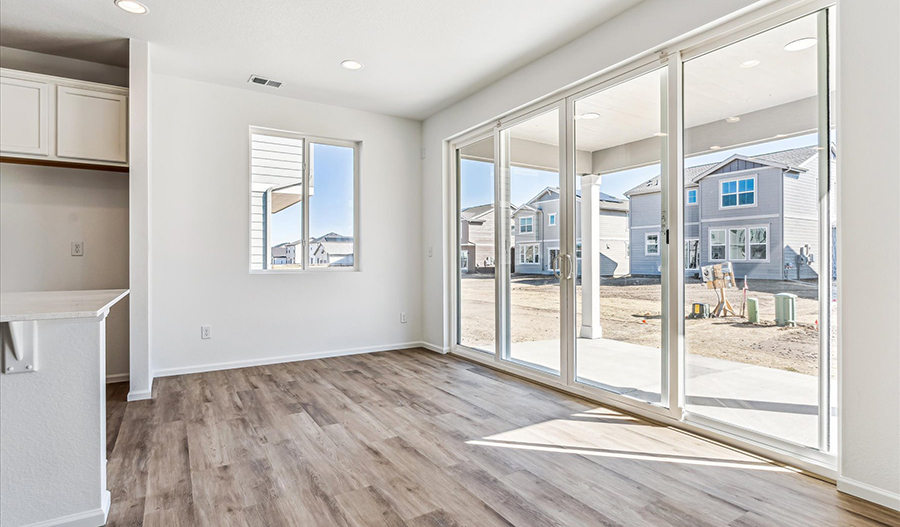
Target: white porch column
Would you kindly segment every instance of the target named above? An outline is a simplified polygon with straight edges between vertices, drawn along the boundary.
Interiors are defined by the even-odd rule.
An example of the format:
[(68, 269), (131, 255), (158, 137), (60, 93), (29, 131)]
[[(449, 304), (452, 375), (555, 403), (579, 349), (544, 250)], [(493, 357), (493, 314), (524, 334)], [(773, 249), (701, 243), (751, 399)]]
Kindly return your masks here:
[(582, 247), (582, 323), (579, 333), (579, 338), (596, 339), (602, 338), (602, 330), (600, 322), (600, 310), (598, 288), (600, 281), (600, 266), (601, 262), (598, 241), (599, 237), (600, 209), (599, 190), (601, 176), (588, 174), (582, 177), (581, 202), (581, 230), (580, 234)]

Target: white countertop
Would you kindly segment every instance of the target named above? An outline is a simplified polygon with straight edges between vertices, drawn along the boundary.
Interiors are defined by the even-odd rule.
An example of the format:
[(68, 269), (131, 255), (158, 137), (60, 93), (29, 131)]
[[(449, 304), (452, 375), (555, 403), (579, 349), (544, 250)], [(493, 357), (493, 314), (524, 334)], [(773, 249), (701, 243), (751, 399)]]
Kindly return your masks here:
[(59, 291), (0, 293), (0, 322), (87, 318), (95, 318), (107, 311), (110, 307), (128, 294), (130, 290), (124, 289), (104, 290)]

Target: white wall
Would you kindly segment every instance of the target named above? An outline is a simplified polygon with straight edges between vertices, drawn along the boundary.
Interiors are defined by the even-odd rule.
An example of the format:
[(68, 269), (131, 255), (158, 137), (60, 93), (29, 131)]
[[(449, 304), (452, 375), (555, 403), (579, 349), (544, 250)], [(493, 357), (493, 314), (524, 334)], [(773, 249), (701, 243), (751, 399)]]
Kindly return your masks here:
[[(900, 305), (900, 184), (898, 152), (900, 148), (900, 54), (897, 31), (900, 15), (897, 0), (847, 1), (840, 2), (839, 34), (841, 50), (838, 91), (841, 119), (841, 252), (838, 259), (843, 279), (842, 318), (842, 423), (841, 489), (900, 509), (900, 325), (896, 324)], [(448, 254), (450, 250), (448, 201), (451, 190), (446, 168), (445, 140), (603, 70), (620, 64), (740, 9), (746, 10), (767, 3), (748, 0), (693, 0), (687, 1), (647, 0), (582, 37), (427, 119), (423, 126), (423, 145), (429, 154), (423, 162), (423, 246), (434, 248), (434, 257), (423, 260), (423, 340), (445, 350), (450, 346)], [(877, 219), (872, 219), (871, 210), (878, 210)]]
[(900, 167), (900, 33), (900, 4), (895, 0), (870, 0), (866, 2), (844, 1), (839, 4), (839, 124), (840, 149), (838, 156), (841, 184), (839, 198), (841, 249), (838, 264), (841, 274), (843, 296), (840, 300), (842, 357), (840, 367), (842, 398), (841, 455), (839, 488), (900, 509), (900, 323)]
[[(0, 288), (3, 292), (99, 289), (123, 289), (128, 287), (128, 174), (122, 173), (1, 163), (0, 168)], [(107, 374), (120, 376), (129, 372), (128, 347), (129, 308), (127, 298), (111, 308), (107, 323)], [(71, 257), (72, 241), (84, 241), (84, 257)]]
[[(279, 97), (268, 87), (257, 92), (153, 74), (151, 102), (152, 224), (151, 234), (152, 358), (156, 375), (279, 360), (294, 360), (334, 351), (399, 347), (421, 341), (421, 294), (420, 160), (421, 122)], [(311, 272), (304, 274), (249, 274), (249, 232), (248, 127), (252, 125), (297, 131), (320, 136), (362, 141), (360, 185), (361, 233), (361, 272)], [(211, 325), (212, 340), (200, 340), (200, 325)], [(400, 311), (408, 312), (408, 324), (400, 324)]]

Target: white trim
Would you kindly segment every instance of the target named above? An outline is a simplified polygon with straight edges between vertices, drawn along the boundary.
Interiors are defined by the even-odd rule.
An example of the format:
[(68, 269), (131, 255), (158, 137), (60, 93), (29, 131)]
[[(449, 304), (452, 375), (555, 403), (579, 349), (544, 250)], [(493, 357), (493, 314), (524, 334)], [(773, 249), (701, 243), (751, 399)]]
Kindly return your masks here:
[[(695, 187), (697, 188), (692, 188), (686, 189), (685, 206), (699, 206), (699, 187)], [(690, 200), (690, 196), (692, 192), (694, 196), (694, 200), (692, 203)]]
[(129, 381), (130, 374), (126, 372), (127, 373), (111, 374), (106, 375), (106, 384), (110, 384)]
[[(718, 181), (719, 196), (718, 207), (719, 210), (727, 210), (736, 209), (757, 207), (759, 198), (758, 187), (758, 173), (754, 173), (751, 177), (744, 177), (725, 179)], [(740, 196), (742, 193), (739, 189), (739, 182), (748, 180), (753, 180), (753, 188), (752, 192), (753, 198), (753, 203), (741, 205), (739, 202)], [(734, 195), (736, 199), (736, 204), (727, 206), (722, 204), (722, 198), (726, 195), (723, 191), (723, 186), (727, 183), (731, 183), (735, 183), (735, 191)], [(748, 193), (745, 190), (743, 194)]]
[[(661, 239), (660, 232), (649, 232), (645, 233), (644, 246), (644, 256), (660, 256)], [(656, 236), (656, 242), (655, 244), (657, 249), (655, 253), (649, 251), (649, 245), (648, 241), (651, 236)]]
[(837, 480), (837, 490), (843, 493), (851, 495), (877, 504), (895, 510), (900, 511), (900, 493), (894, 493), (847, 477), (839, 477)]
[[(527, 216), (522, 216), (518, 218), (519, 227), (518, 234), (530, 234), (534, 233), (534, 223), (535, 215), (531, 214), (533, 215)], [(522, 230), (524, 226), (522, 222), (526, 219), (532, 220), (529, 226), (530, 230), (526, 231)]]
[(549, 213), (548, 216), (548, 226), (557, 226), (556, 218), (557, 214), (558, 213)]
[(778, 218), (781, 216), (778, 214), (767, 214), (763, 215), (734, 216), (722, 218), (706, 219), (701, 219), (701, 223), (718, 222), (736, 222), (748, 220), (763, 219)]
[(661, 225), (658, 224), (656, 225), (632, 226), (630, 230), (643, 229), (661, 229)]
[(110, 492), (107, 490), (103, 492), (101, 506), (100, 508), (86, 511), (64, 516), (29, 524), (23, 527), (95, 527), (99, 525), (105, 525), (107, 522), (111, 499)]
[(410, 342), (339, 350), (334, 350), (294, 355), (259, 358), (245, 360), (160, 369), (154, 372), (155, 378), (206, 372), (285, 363), (352, 355), (417, 348), (425, 346), (423, 342), (414, 341)]
[[(143, 391), (130, 391), (127, 395), (127, 401), (130, 402), (142, 400), (147, 400), (152, 398), (152, 390), (145, 390)], [(155, 374), (154, 376), (151, 378), (155, 378)]]
[(423, 341), (419, 342), (420, 346), (430, 351), (442, 354), (447, 354), (451, 351), (449, 347), (443, 347), (427, 342)]

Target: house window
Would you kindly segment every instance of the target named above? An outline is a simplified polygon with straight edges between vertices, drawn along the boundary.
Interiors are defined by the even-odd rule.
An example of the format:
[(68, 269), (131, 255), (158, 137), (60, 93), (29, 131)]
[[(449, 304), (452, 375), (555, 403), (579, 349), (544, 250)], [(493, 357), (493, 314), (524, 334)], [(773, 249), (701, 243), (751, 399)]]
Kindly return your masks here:
[(524, 264), (540, 264), (540, 250), (538, 244), (528, 244), (519, 246), (519, 263)]
[(750, 260), (768, 260), (767, 250), (768, 248), (767, 233), (767, 227), (749, 228), (749, 252)]
[(726, 258), (726, 229), (709, 229), (710, 253), (710, 261), (724, 261)]
[(741, 228), (742, 229), (729, 229), (729, 260), (746, 260), (747, 249), (746, 238), (746, 230)]
[(721, 182), (721, 208), (731, 207), (752, 206), (756, 204), (756, 177), (751, 177), (738, 180), (725, 181)]
[(581, 259), (582, 257), (582, 243), (577, 243), (576, 246), (576, 257), (577, 259)]
[(697, 189), (691, 189), (687, 191), (687, 203), (688, 205), (692, 205), (697, 203)]
[(520, 233), (529, 233), (533, 232), (533, 217), (523, 217), (519, 219), (520, 229)]
[(466, 270), (468, 269), (468, 251), (463, 251), (462, 253), (461, 251), (460, 265), (461, 269)]
[(555, 226), (556, 224), (556, 213), (552, 213), (548, 215), (548, 225), (551, 226)]
[(645, 235), (645, 255), (659, 255), (659, 233), (649, 233)]
[[(317, 138), (295, 133), (250, 127), (250, 270), (254, 272), (265, 271), (303, 270), (314, 267), (355, 269), (358, 245), (357, 232), (358, 143)], [(346, 204), (336, 208), (335, 203)]]

